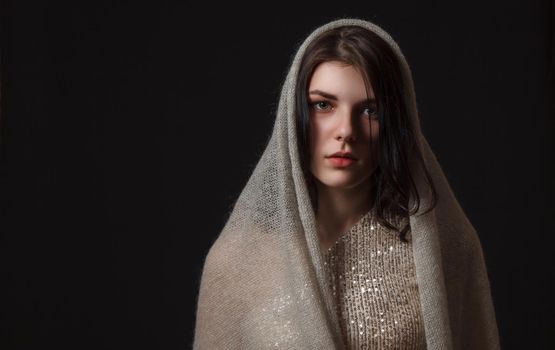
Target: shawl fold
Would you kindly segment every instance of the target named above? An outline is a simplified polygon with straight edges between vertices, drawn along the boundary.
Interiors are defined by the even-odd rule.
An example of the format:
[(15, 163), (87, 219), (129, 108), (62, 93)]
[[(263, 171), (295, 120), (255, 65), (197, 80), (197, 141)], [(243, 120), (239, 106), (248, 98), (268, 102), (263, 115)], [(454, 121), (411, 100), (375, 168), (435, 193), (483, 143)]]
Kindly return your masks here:
[(436, 187), (439, 199), (435, 208), (426, 214), (421, 213), (429, 205), (430, 195), (420, 167), (412, 166), (421, 200), (419, 212), (409, 218), (413, 243), (413, 253), (428, 349), (499, 349), (499, 337), (487, 270), (479, 237), (460, 206), (431, 148), (421, 132), (411, 71), (401, 51), (389, 34), (373, 23), (359, 19), (345, 18), (330, 22), (314, 30), (299, 47), (283, 84), (272, 134), (260, 159), (235, 204), (228, 220), (207, 254), (201, 278), (197, 306), (194, 349), (344, 349), (338, 320), (334, 310), (333, 299), (326, 281), (323, 257), (316, 232), (315, 217), (300, 165), (297, 145), (295, 115), (295, 84), (301, 59), (308, 44), (326, 30), (346, 25), (360, 26), (374, 32), (387, 42), (398, 56), (402, 66), (404, 84), (409, 103), (409, 113), (425, 163)]

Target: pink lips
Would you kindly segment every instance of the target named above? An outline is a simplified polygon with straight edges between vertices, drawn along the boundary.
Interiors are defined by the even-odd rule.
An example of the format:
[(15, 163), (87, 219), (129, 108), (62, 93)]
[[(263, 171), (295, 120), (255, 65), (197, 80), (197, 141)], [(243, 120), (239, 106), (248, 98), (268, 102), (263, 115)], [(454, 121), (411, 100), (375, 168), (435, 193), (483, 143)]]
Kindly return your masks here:
[(334, 167), (338, 167), (342, 168), (347, 167), (353, 163), (355, 161), (354, 160), (350, 158), (338, 157), (329, 157), (328, 160)]
[(337, 152), (329, 156), (326, 156), (326, 159), (330, 162), (332, 166), (336, 167), (343, 168), (347, 167), (353, 163), (357, 159), (349, 152)]

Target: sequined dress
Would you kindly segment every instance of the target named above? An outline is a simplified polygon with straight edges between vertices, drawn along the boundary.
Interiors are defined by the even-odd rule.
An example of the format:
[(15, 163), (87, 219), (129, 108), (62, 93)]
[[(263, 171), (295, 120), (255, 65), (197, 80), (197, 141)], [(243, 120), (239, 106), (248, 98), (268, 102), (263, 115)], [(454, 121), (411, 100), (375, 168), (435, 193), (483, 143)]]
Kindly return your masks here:
[(397, 232), (376, 223), (375, 207), (364, 216), (346, 233), (341, 236), (324, 254), (328, 279), (334, 298), (343, 337), (348, 349), (425, 349), (426, 345), (418, 289), (412, 252), (412, 243), (410, 232), (406, 237), (409, 243), (401, 242)]

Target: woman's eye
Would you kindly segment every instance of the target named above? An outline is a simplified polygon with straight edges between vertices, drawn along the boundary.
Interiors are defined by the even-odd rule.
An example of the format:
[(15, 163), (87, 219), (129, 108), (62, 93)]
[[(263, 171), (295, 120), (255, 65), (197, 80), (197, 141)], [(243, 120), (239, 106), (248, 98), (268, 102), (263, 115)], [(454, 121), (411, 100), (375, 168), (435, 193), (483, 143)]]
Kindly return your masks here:
[(365, 106), (363, 109), (363, 113), (369, 116), (373, 117), (377, 117), (377, 109), (373, 106)]
[(324, 101), (320, 101), (312, 104), (315, 109), (318, 110), (327, 110), (331, 109), (331, 105), (328, 102)]

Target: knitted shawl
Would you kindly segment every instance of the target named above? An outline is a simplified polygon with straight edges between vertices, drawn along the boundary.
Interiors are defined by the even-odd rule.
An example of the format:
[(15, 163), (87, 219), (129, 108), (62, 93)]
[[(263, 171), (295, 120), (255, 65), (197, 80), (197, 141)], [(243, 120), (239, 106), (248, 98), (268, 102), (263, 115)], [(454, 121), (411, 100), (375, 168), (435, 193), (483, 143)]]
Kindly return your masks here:
[(419, 289), (427, 349), (499, 349), (499, 338), (487, 271), (479, 237), (460, 206), (435, 156), (421, 131), (411, 71), (399, 47), (389, 34), (373, 23), (359, 19), (343, 18), (328, 23), (314, 30), (300, 46), (294, 57), (282, 88), (272, 134), (260, 159), (235, 204), (225, 225), (206, 256), (200, 283), (193, 349), (345, 349), (330, 289), (326, 282), (323, 256), (316, 231), (315, 216), (301, 167), (297, 146), (295, 115), (295, 85), (302, 56), (309, 43), (326, 30), (346, 25), (360, 26), (376, 33), (387, 42), (398, 56), (402, 66), (404, 91), (409, 101), (409, 119), (413, 124), (417, 141), (437, 191), (439, 199), (434, 209), (427, 213), (421, 213), (429, 205), (431, 196), (420, 167), (414, 167), (414, 175), (422, 204), (416, 214), (409, 217), (412, 238), (414, 262)]

